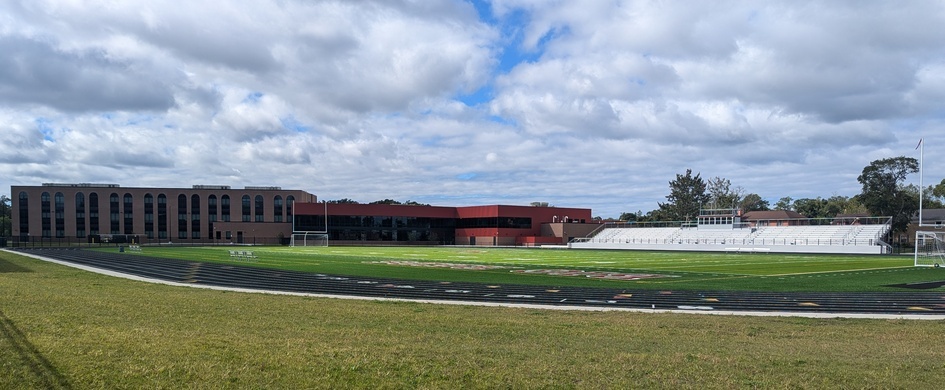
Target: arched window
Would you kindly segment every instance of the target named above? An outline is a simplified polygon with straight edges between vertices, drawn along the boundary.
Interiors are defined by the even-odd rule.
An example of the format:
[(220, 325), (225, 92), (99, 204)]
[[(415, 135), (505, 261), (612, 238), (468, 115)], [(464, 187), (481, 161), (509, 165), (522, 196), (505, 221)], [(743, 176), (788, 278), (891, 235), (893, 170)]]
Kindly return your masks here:
[(51, 238), (51, 207), (50, 196), (48, 192), (43, 192), (41, 195), (41, 217), (42, 233), (42, 237), (47, 238)]
[(181, 193), (178, 197), (178, 239), (187, 239), (187, 197)]
[(191, 197), (191, 238), (195, 239), (199, 239), (201, 230), (200, 227), (200, 216), (201, 212), (200, 207), (200, 196), (194, 193)]
[(167, 198), (165, 194), (159, 194), (157, 200), (157, 211), (158, 239), (168, 239), (168, 219), (167, 202)]
[(146, 193), (144, 197), (144, 224), (145, 234), (148, 239), (154, 239), (154, 198), (152, 194)]
[(208, 218), (211, 223), (217, 221), (217, 199), (216, 195), (208, 195)]
[(230, 222), (231, 220), (230, 199), (229, 195), (222, 195), (221, 200), (221, 217), (222, 221), (226, 222)]
[(86, 229), (85, 210), (86, 212), (85, 197), (82, 192), (77, 192), (75, 195), (75, 219), (76, 233), (75, 231), (76, 238), (82, 238), (86, 237)]
[(21, 237), (29, 237), (29, 200), (27, 192), (20, 192), (18, 196), (19, 200), (19, 232)]
[(133, 208), (133, 197), (130, 193), (126, 193), (123, 197), (123, 214), (124, 234), (134, 234)]
[(120, 204), (119, 197), (117, 193), (111, 193), (109, 199), (110, 227), (110, 234), (120, 234)]
[(251, 200), (249, 195), (243, 195), (242, 200), (242, 222), (251, 222)]
[(293, 205), (295, 200), (294, 196), (290, 195), (286, 197), (286, 214), (288, 218), (292, 218), (294, 214), (293, 213)]
[(65, 237), (65, 211), (64, 194), (61, 192), (57, 192), (54, 197), (55, 207), (55, 234), (57, 238), (61, 238)]
[(100, 233), (99, 205), (97, 193), (93, 192), (89, 194), (89, 234), (95, 236), (99, 235)]
[(283, 198), (279, 195), (274, 196), (274, 222), (283, 222)]
[(255, 200), (255, 222), (264, 222), (264, 199), (262, 195), (256, 195)]

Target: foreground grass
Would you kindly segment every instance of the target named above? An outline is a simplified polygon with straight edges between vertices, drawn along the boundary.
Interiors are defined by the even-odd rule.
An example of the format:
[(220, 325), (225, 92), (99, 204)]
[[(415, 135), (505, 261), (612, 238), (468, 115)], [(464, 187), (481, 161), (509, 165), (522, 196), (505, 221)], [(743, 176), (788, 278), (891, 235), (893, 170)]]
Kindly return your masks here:
[[(734, 254), (724, 253), (620, 251), (434, 247), (319, 247), (315, 248), (253, 247), (260, 259), (242, 264), (317, 273), (441, 281), (556, 286), (604, 287), (634, 289), (796, 291), (905, 291), (889, 285), (945, 280), (945, 269), (914, 268), (912, 256), (877, 256), (782, 254)], [(512, 273), (508, 268), (478, 271), (389, 265), (378, 262), (384, 260), (407, 260), (424, 262), (471, 263), (530, 269), (543, 268), (561, 268), (599, 271), (666, 275), (671, 277), (627, 281)], [(227, 252), (234, 247), (146, 247), (143, 254), (189, 260), (236, 263)], [(116, 247), (99, 250), (116, 251)]]
[(157, 285), (103, 276), (0, 252), (0, 388), (573, 388), (938, 388), (945, 379), (945, 340), (939, 337), (945, 329), (943, 322), (736, 317), (608, 312), (572, 312), (326, 299), (227, 292)]

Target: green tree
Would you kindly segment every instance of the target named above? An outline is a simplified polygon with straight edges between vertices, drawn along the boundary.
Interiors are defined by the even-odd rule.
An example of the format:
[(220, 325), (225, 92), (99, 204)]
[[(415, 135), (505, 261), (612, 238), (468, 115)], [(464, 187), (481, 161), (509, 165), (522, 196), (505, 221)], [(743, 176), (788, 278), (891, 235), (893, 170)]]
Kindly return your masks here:
[(842, 196), (833, 196), (826, 199), (819, 197), (813, 199), (805, 198), (795, 200), (793, 203), (794, 210), (810, 218), (833, 218), (841, 214), (850, 214), (864, 212), (863, 208), (857, 203), (850, 198)]
[(760, 195), (754, 193), (750, 193), (745, 195), (739, 203), (738, 208), (744, 212), (755, 211), (764, 211), (769, 210), (769, 201), (762, 199)]
[(343, 199), (333, 200), (328, 200), (327, 203), (332, 204), (359, 204), (359, 202), (355, 200), (347, 198), (341, 198)]
[(932, 187), (932, 191), (930, 193), (935, 197), (945, 199), (945, 179), (943, 179), (940, 183)]
[(642, 213), (643, 212), (639, 211), (636, 213), (631, 213), (625, 212), (620, 214), (618, 218), (619, 221), (633, 222), (642, 219)]
[(945, 180), (942, 180), (942, 182), (938, 184), (928, 186), (923, 193), (923, 208), (927, 209), (938, 208), (945, 208)]
[(0, 237), (8, 237), (12, 236), (12, 214), (11, 199), (6, 195), (0, 195)]
[(842, 214), (859, 214), (867, 212), (854, 198), (836, 195), (825, 200), (826, 202), (825, 209), (827, 217), (835, 217)]
[(850, 197), (846, 198), (846, 202), (844, 207), (843, 214), (867, 214), (868, 210), (860, 203), (857, 197)]
[(863, 169), (862, 173), (857, 179), (862, 185), (862, 192), (857, 197), (858, 201), (871, 213), (875, 216), (892, 216), (892, 228), (894, 232), (905, 232), (912, 217), (917, 212), (918, 206), (917, 192), (909, 191), (903, 183), (909, 174), (918, 172), (918, 161), (914, 158), (902, 156), (873, 161)]
[(659, 203), (659, 208), (662, 216), (670, 220), (687, 220), (697, 218), (700, 210), (709, 200), (709, 196), (706, 192), (707, 185), (698, 173), (693, 177), (691, 169), (687, 169), (685, 175), (677, 174), (675, 180), (669, 182), (671, 193), (666, 196), (668, 203)]
[(727, 209), (736, 207), (741, 200), (741, 195), (744, 191), (739, 187), (732, 188), (731, 182), (727, 179), (719, 177), (715, 177), (708, 180), (706, 192), (709, 197), (709, 208), (720, 209)]
[(636, 221), (641, 222), (652, 222), (669, 221), (675, 219), (662, 209), (656, 209), (648, 212)]
[(384, 200), (380, 200), (369, 203), (370, 204), (377, 204), (396, 205), (401, 205), (402, 203), (398, 201), (391, 199), (382, 199)]
[(793, 202), (794, 202), (793, 198), (789, 196), (780, 198), (775, 205), (775, 210), (781, 210), (790, 211), (794, 210)]
[(391, 199), (385, 199), (368, 203), (374, 205), (374, 204), (397, 205), (422, 206), (431, 206), (428, 204), (423, 204), (415, 201), (409, 200), (402, 202)]
[[(929, 186), (923, 191), (922, 203), (923, 209), (935, 209), (944, 207), (941, 197), (934, 196), (935, 186)], [(905, 191), (909, 192), (914, 198), (919, 199), (919, 191), (918, 186), (910, 184), (910, 185), (905, 186)]]
[(827, 217), (826, 207), (827, 201), (819, 197), (815, 198), (802, 198), (793, 201), (793, 210), (809, 218), (823, 218)]

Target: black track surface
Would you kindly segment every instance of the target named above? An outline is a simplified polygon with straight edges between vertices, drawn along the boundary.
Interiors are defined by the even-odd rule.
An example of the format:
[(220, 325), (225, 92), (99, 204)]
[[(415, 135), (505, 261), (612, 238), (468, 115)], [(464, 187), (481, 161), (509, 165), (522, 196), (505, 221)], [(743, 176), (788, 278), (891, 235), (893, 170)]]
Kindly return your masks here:
[(675, 310), (781, 312), (805, 313), (945, 315), (945, 292), (864, 292), (860, 293), (707, 291), (667, 291), (509, 285), (490, 285), (474, 283), (420, 281), (318, 274), (268, 269), (249, 266), (194, 262), (121, 253), (108, 253), (75, 249), (17, 249), (22, 252), (62, 261), (142, 277), (187, 284), (301, 293), (426, 300), (483, 302), (517, 304)]

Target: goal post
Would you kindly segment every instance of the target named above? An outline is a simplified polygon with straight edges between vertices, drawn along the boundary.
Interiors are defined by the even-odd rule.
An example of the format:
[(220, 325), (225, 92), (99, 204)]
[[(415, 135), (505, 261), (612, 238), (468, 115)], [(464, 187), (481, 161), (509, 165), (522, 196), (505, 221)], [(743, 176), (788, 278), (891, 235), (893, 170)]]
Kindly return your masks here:
[(290, 247), (303, 246), (313, 246), (328, 247), (328, 234), (321, 232), (293, 232), (290, 241)]
[(916, 231), (915, 248), (915, 266), (920, 267), (940, 267), (945, 266), (945, 232), (923, 231)]

